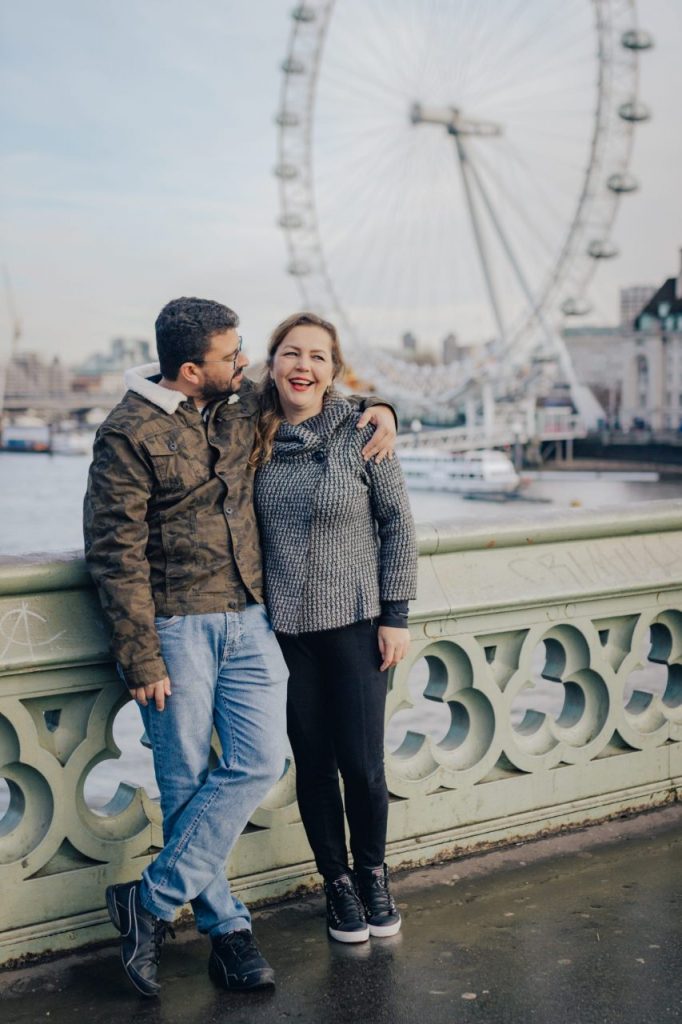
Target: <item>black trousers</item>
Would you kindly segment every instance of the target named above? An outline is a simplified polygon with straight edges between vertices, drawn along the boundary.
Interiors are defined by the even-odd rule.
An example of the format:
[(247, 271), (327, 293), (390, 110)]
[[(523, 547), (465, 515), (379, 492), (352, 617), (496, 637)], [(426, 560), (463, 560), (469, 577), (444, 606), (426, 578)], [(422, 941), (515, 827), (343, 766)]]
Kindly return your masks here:
[(380, 658), (375, 622), (363, 621), (342, 628), (293, 636), (277, 634), (290, 673), (287, 708), (288, 731), (296, 765), (297, 794), (302, 820), (320, 873), (329, 881), (349, 870), (344, 825), (344, 811), (339, 780), (339, 770), (344, 781), (345, 809), (349, 825), (351, 850), (355, 869), (381, 865), (384, 861), (388, 806), (388, 796), (384, 772), (384, 723), (387, 672), (379, 672)]

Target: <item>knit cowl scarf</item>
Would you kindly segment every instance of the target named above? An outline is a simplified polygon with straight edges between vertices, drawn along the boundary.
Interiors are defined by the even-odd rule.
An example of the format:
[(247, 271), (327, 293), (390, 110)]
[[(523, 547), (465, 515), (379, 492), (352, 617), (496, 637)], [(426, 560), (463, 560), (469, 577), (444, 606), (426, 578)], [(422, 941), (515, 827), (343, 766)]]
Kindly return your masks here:
[(277, 432), (273, 446), (273, 459), (277, 461), (286, 461), (306, 458), (316, 452), (324, 452), (335, 431), (351, 416), (356, 412), (351, 403), (337, 393), (333, 392), (325, 397), (323, 408), (320, 413), (298, 424), (291, 424), (284, 420)]

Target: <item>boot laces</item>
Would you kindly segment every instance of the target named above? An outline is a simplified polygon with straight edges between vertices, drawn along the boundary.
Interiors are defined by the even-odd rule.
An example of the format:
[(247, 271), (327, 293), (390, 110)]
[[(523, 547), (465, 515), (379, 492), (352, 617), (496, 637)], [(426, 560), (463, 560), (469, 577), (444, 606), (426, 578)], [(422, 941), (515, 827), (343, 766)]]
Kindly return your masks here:
[(161, 953), (163, 944), (167, 935), (174, 939), (176, 937), (174, 929), (169, 923), (157, 918), (154, 924), (152, 940), (154, 949), (154, 953), (152, 958), (154, 963), (158, 965), (160, 961)]
[(365, 891), (370, 899), (374, 913), (382, 913), (393, 914), (396, 910), (395, 904), (388, 885), (388, 880), (384, 872), (380, 873), (373, 873), (366, 887)]
[(342, 877), (334, 880), (331, 884), (330, 887), (334, 908), (342, 919), (354, 916), (364, 919), (364, 908), (355, 887), (347, 877)]
[(241, 929), (236, 931), (226, 933), (218, 937), (215, 943), (217, 946), (224, 945), (228, 946), (237, 960), (247, 960), (256, 956), (260, 956), (260, 952), (256, 944), (251, 931), (247, 929)]

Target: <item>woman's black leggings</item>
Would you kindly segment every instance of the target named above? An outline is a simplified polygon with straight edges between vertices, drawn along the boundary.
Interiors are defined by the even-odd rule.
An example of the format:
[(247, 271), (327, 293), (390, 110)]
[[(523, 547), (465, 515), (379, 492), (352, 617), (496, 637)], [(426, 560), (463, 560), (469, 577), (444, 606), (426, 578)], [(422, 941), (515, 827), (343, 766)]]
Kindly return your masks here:
[(354, 869), (379, 866), (384, 862), (388, 805), (383, 750), (387, 673), (379, 671), (380, 661), (376, 622), (367, 620), (337, 629), (294, 636), (277, 634), (290, 673), (287, 708), (288, 732), (296, 764), (298, 801), (303, 822), (319, 871), (326, 880), (334, 880), (349, 869), (344, 830), (344, 813), (339, 780), (339, 770), (343, 779)]

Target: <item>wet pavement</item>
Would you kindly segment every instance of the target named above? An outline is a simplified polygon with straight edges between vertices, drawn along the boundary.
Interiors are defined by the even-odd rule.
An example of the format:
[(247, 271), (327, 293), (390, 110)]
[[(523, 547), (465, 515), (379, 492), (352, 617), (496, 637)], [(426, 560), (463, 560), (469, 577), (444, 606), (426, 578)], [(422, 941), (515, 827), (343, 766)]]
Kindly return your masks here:
[(254, 913), (256, 938), (278, 974), (275, 993), (235, 994), (214, 989), (206, 974), (208, 944), (189, 928), (165, 948), (160, 973), (163, 989), (159, 1000), (142, 1001), (125, 982), (115, 946), (0, 975), (0, 1020), (5, 1024), (86, 1022), (90, 1024), (277, 1024), (347, 1024), (366, 1021), (375, 1024), (646, 1024), (682, 1020), (682, 804), (634, 817), (437, 866), (395, 875), (394, 890), (404, 918), (403, 932), (392, 938), (349, 947), (327, 940), (322, 897), (311, 896)]

